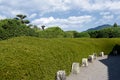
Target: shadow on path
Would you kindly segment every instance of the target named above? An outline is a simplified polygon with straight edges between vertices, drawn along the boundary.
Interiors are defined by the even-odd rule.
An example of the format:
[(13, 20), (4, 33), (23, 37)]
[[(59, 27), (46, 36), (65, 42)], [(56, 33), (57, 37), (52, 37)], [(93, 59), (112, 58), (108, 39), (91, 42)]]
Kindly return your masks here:
[[(107, 66), (108, 70), (108, 80), (120, 80), (120, 54), (119, 55), (118, 53), (120, 53), (120, 49), (120, 45), (115, 45), (113, 49), (107, 59), (100, 60), (100, 62), (101, 62)], [(117, 52), (117, 56), (116, 53), (114, 55), (114, 51), (118, 51)]]
[(108, 67), (108, 80), (120, 80), (120, 56), (109, 56), (107, 59), (99, 60)]
[(98, 57), (93, 63), (89, 63), (89, 66), (87, 67), (81, 67), (80, 72), (80, 73), (76, 75), (70, 74), (67, 78), (67, 80), (120, 80), (120, 54), (117, 53), (120, 53), (120, 45), (115, 45), (113, 49), (111, 50), (110, 55), (109, 55), (102, 57)]

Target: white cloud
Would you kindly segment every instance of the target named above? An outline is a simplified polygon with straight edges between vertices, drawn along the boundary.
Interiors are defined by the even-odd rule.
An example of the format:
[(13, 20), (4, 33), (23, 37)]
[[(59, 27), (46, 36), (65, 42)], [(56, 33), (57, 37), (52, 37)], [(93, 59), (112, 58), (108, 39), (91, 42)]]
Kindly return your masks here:
[(85, 11), (91, 11), (98, 10), (96, 11), (103, 10), (111, 10), (109, 11), (114, 10), (119, 10), (120, 8), (119, 4), (120, 6), (120, 1), (117, 0), (117, 1), (112, 0), (114, 1), (108, 0), (70, 0), (69, 3), (69, 4), (73, 4), (69, 6), (72, 8), (76, 8), (74, 9), (78, 8), (76, 9), (81, 9)]
[(7, 17), (0, 15), (0, 20), (3, 19), (5, 19)]
[(18, 10), (14, 10), (10, 12), (13, 16), (14, 16), (18, 14), (23, 14), (28, 15), (28, 14), (22, 11)]
[(112, 13), (109, 12), (100, 12), (100, 15), (108, 15)]
[[(16, 14), (23, 14), (27, 15), (30, 20), (35, 19), (32, 23), (34, 23), (40, 26), (40, 25), (44, 24), (48, 26), (51, 26), (56, 25), (60, 26), (64, 28), (73, 27), (83, 26), (83, 25), (87, 24), (87, 22), (89, 23), (88, 26), (89, 26), (90, 23), (88, 22), (91, 22), (91, 24), (94, 24), (95, 22), (92, 22), (93, 18), (93, 17), (88, 15), (92, 14), (96, 19), (96, 23), (97, 22), (99, 21), (103, 23), (105, 23), (110, 22), (107, 20), (114, 20), (115, 16), (120, 16), (120, 0), (28, 0), (30, 1), (24, 0), (9, 0), (11, 1), (5, 0), (0, 0), (0, 16), (1, 14), (0, 18), (9, 17), (15, 17)], [(60, 14), (61, 12), (62, 19), (57, 16), (54, 18), (54, 11), (57, 15), (58, 13)], [(72, 17), (64, 18), (63, 19), (64, 15), (66, 16), (64, 17), (72, 15)], [(80, 15), (77, 14), (77, 17), (76, 15), (77, 11), (80, 12)], [(36, 19), (35, 18), (37, 17), (43, 17), (39, 19)], [(63, 16), (62, 12), (63, 14), (66, 10), (67, 14), (64, 14)], [(86, 16), (82, 16), (85, 11)], [(76, 12), (71, 12), (71, 11), (75, 11)], [(49, 16), (53, 16), (53, 17), (49, 17)], [(46, 18), (44, 17), (45, 15), (46, 17)]]
[(15, 14), (15, 15), (21, 11), (23, 13), (32, 13), (30, 12), (34, 13), (32, 12), (37, 12), (41, 14), (52, 12), (60, 11), (64, 11), (69, 10), (69, 6), (68, 6), (61, 0), (29, 0), (31, 1), (23, 0), (10, 0), (8, 3), (8, 0), (2, 0), (0, 1), (1, 3), (0, 4), (3, 4), (1, 5), (0, 6), (0, 10), (6, 12), (10, 13), (9, 14), (9, 15), (14, 14)]
[(35, 13), (34, 13), (30, 15), (29, 18), (34, 18), (38, 15)]
[(108, 0), (28, 0), (30, 1), (24, 0), (10, 0), (8, 3), (8, 0), (0, 0), (0, 1), (2, 5), (2, 6), (6, 6), (10, 8), (17, 9), (22, 10), (20, 9), (25, 10), (30, 10), (28, 11), (32, 10), (30, 11), (39, 10), (41, 11), (48, 10), (52, 11), (57, 10), (68, 10), (72, 8), (76, 8), (76, 6), (78, 10), (79, 9), (81, 8), (87, 10), (91, 9), (89, 10), (104, 9), (108, 8), (111, 9), (119, 9), (119, 7), (120, 1), (118, 0), (112, 0), (114, 1)]
[(114, 15), (105, 15), (104, 14), (103, 19), (111, 20), (110, 21), (114, 18)]
[(120, 10), (120, 6), (118, 5), (120, 5), (120, 1), (114, 1), (116, 2), (111, 2), (107, 3), (106, 7), (107, 6), (110, 10)]
[(105, 19), (107, 20), (111, 20), (115, 17), (114, 16), (111, 12), (101, 12), (100, 15), (101, 15), (103, 20)]
[(113, 24), (114, 20), (115, 22), (116, 20), (114, 15), (109, 13), (110, 14), (106, 13), (103, 13), (101, 16), (101, 18), (95, 20), (97, 21), (93, 24), (98, 25), (109, 24)]
[(31, 22), (34, 24), (38, 25), (40, 28), (41, 25), (52, 26), (59, 26), (64, 29), (73, 28), (79, 28), (81, 26), (82, 28), (82, 25), (90, 22), (94, 19), (93, 17), (89, 15), (84, 15), (86, 16), (72, 16), (65, 19), (55, 18), (54, 17), (44, 18), (37, 19)]
[[(45, 13), (54, 12), (61, 11), (65, 11), (73, 9), (75, 9), (87, 11), (102, 10), (120, 10), (120, 1), (118, 0), (113, 1), (109, 0), (41, 0), (43, 1), (39, 0), (29, 0), (31, 1), (23, 0), (10, 0), (8, 3), (8, 0), (0, 0), (0, 3), (3, 5), (0, 5), (0, 9), (6, 11), (4, 12), (12, 11), (21, 11), (25, 13), (37, 11), (44, 14)], [(16, 13), (18, 12), (14, 12)]]

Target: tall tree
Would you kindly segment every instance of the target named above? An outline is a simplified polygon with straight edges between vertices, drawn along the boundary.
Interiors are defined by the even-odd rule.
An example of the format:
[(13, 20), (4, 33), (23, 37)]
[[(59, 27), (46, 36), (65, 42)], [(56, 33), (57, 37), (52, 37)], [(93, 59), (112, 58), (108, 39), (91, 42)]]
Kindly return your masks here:
[(50, 27), (45, 29), (45, 31), (42, 31), (46, 33), (45, 37), (48, 38), (63, 38), (64, 36), (64, 32), (60, 27), (56, 26), (54, 27)]
[(114, 23), (113, 27), (118, 27), (117, 23)]
[(15, 19), (20, 20), (21, 23), (24, 24), (29, 24), (31, 22), (28, 20), (23, 20), (28, 16), (21, 14), (17, 14), (19, 15), (16, 15)]
[(18, 18), (22, 20), (28, 16), (25, 15), (20, 14), (16, 15)]
[(43, 31), (45, 27), (45, 26), (46, 25), (42, 25), (41, 27)]

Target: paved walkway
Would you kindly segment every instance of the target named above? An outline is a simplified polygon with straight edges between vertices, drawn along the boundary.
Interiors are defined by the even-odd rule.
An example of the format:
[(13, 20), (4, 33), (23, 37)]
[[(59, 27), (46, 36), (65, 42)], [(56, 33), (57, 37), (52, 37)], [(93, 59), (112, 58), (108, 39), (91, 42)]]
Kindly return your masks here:
[(67, 78), (67, 80), (120, 80), (120, 74), (119, 76), (120, 72), (120, 56), (113, 56), (111, 57), (105, 56), (103, 57), (98, 57), (93, 63), (89, 63), (89, 66), (87, 67), (80, 67), (80, 73), (78, 74), (70, 74)]

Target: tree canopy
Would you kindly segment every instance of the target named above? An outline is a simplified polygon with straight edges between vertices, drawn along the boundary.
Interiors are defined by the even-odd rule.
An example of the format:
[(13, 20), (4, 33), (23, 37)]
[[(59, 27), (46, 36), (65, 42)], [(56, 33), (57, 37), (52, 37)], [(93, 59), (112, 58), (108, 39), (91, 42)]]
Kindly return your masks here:
[(113, 27), (118, 27), (117, 23), (114, 23)]
[[(43, 25), (39, 27), (36, 25), (33, 24), (25, 25), (31, 22), (30, 21), (25, 19), (26, 18), (28, 17), (25, 15), (19, 14), (14, 18), (0, 20), (0, 40), (8, 39), (8, 38), (20, 36), (32, 36), (42, 38), (81, 38), (85, 37), (90, 38), (113, 38), (120, 37), (120, 27), (116, 24), (118, 23), (114, 23), (113, 26), (114, 27), (105, 28), (100, 30), (88, 31), (84, 32), (70, 31), (64, 31), (59, 27), (58, 26), (48, 27), (44, 25)], [(42, 29), (39, 28), (41, 27)]]
[(29, 24), (31, 22), (29, 20), (25, 20), (25, 18), (28, 16), (21, 14), (17, 14), (19, 15), (16, 15), (15, 19), (18, 20), (23, 24)]

